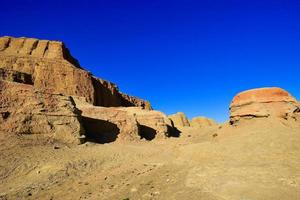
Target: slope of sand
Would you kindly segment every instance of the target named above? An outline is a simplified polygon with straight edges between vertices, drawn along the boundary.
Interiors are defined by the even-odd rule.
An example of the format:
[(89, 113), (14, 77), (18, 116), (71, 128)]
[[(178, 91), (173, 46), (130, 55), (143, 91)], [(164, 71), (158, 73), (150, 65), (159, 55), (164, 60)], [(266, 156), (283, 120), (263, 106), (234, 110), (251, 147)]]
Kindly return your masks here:
[(264, 119), (253, 119), (240, 122), (237, 126), (224, 125), (220, 127), (205, 129), (186, 128), (182, 130), (181, 137), (163, 140), (143, 141), (136, 143), (120, 144), (122, 143), (98, 144), (88, 143), (77, 146), (68, 146), (51, 142), (45, 142), (36, 135), (32, 135), (13, 137), (6, 134), (0, 134), (0, 199), (125, 199), (193, 199), (216, 200), (280, 200), (284, 199), (295, 200), (300, 199), (300, 123), (295, 121)]

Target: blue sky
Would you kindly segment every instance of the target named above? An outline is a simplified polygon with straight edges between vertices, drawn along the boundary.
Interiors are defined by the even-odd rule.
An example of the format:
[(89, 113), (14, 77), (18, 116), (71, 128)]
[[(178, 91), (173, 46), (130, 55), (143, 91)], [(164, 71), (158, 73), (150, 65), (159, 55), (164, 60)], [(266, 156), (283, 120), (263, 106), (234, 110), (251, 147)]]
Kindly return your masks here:
[(63, 1), (53, 0), (49, 1), (27, 0), (2, 0), (0, 16), (0, 35), (23, 36), (44, 39), (63, 40), (70, 49), (73, 56), (79, 59), (81, 65), (97, 76), (111, 81), (117, 84), (121, 91), (149, 100), (154, 108), (170, 114), (180, 111), (185, 112), (189, 118), (200, 115), (210, 117), (220, 121), (225, 121), (228, 117), (228, 108), (231, 100), (235, 94), (241, 91), (252, 88), (274, 86), (282, 87), (292, 93), (296, 98), (300, 99), (300, 1), (276, 0), (268, 1), (264, 0), (252, 1), (243, 0), (233, 1), (211, 0), (203, 1), (199, 0), (171, 1), (158, 0), (118, 1), (111, 0), (103, 1)]

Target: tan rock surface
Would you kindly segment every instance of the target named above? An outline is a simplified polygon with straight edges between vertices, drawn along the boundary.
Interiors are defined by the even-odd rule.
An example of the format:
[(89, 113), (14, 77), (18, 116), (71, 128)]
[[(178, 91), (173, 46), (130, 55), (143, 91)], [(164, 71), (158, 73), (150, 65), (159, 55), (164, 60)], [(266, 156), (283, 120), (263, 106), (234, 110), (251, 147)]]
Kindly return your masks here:
[(288, 92), (280, 88), (257, 88), (259, 89), (254, 89), (242, 92), (235, 96), (232, 101), (230, 107), (230, 119), (232, 123), (236, 122), (241, 118), (264, 117), (279, 117), (283, 118), (292, 117), (294, 113), (299, 111), (299, 105), (295, 98), (291, 96)]
[(148, 102), (134, 97), (126, 96), (120, 93), (117, 87), (113, 83), (94, 77), (88, 72), (82, 69), (79, 64), (78, 61), (71, 56), (69, 51), (62, 42), (56, 41), (40, 40), (31, 38), (0, 37), (0, 68), (7, 70), (20, 72), (31, 75), (35, 88), (42, 90), (46, 89), (50, 89), (58, 93), (61, 93), (67, 95), (84, 97), (86, 101), (94, 105), (107, 107), (110, 106), (140, 106), (147, 109), (151, 108)]
[(0, 80), (10, 81), (15, 82), (27, 84), (33, 85), (32, 75), (24, 73), (12, 70), (8, 70), (1, 68), (0, 69)]
[(140, 139), (139, 132), (139, 127), (135, 117), (129, 114), (125, 111), (120, 110), (117, 108), (110, 107), (110, 108), (94, 106), (83, 101), (75, 97), (75, 103), (77, 108), (81, 111), (83, 128), (85, 128), (87, 141), (92, 141), (98, 143), (108, 143), (116, 141), (136, 141)]
[(218, 125), (217, 122), (212, 119), (211, 119), (204, 117), (197, 117), (193, 118), (190, 122), (190, 126), (194, 127), (198, 127), (201, 128), (214, 126)]
[(175, 127), (179, 127), (190, 126), (189, 120), (188, 119), (183, 112), (178, 112), (178, 113), (171, 115), (168, 116), (171, 120), (173, 123)]
[(175, 127), (173, 127), (171, 120), (163, 113), (159, 111), (151, 110), (146, 110), (136, 107), (129, 107), (125, 108), (119, 108), (120, 110), (125, 111), (135, 117), (138, 123), (140, 128), (140, 132), (139, 134), (144, 138), (148, 140), (151, 140), (155, 138), (176, 137), (180, 136), (179, 135), (178, 129), (177, 131)]
[(178, 137), (179, 135), (178, 131), (173, 127), (171, 122), (166, 115), (161, 112), (152, 110), (146, 110), (139, 107), (122, 107), (114, 108), (112, 107), (108, 108), (96, 106), (91, 105), (83, 101), (79, 98), (75, 98), (75, 103), (77, 108), (82, 111), (83, 125), (85, 127), (87, 138), (96, 139), (96, 142), (101, 143), (107, 143), (115, 141), (139, 141), (140, 139), (151, 140), (160, 138), (160, 139), (168, 137)]
[(46, 91), (43, 92), (35, 90), (32, 85), (4, 81), (0, 81), (0, 127), (0, 132), (4, 132), (5, 134), (24, 135), (22, 136), (37, 134), (42, 135), (49, 139), (56, 140), (67, 143), (73, 143), (77, 144), (81, 142), (81, 138), (84, 134), (84, 130), (80, 123), (81, 118), (77, 110), (71, 97), (49, 93)]
[(147, 110), (152, 110), (152, 108), (150, 102), (149, 102), (145, 100), (141, 100), (141, 99), (136, 97), (127, 95), (128, 94), (121, 93), (122, 99), (122, 106), (129, 107), (134, 107), (132, 106), (139, 107), (143, 108)]

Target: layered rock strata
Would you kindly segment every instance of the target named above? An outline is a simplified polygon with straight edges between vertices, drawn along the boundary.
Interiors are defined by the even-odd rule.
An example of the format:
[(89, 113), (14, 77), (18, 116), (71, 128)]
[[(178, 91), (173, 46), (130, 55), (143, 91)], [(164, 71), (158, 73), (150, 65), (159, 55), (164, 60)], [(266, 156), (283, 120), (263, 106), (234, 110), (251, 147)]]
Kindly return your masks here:
[(241, 119), (250, 118), (274, 117), (286, 119), (295, 115), (300, 112), (299, 104), (296, 99), (292, 96), (286, 91), (280, 88), (272, 87), (274, 88), (261, 88), (249, 90), (240, 93), (235, 96), (232, 101), (230, 107), (230, 122), (233, 124)]
[(124, 106), (140, 106), (146, 109), (151, 109), (150, 103), (138, 98), (122, 94), (118, 89), (115, 84), (95, 77), (90, 73), (82, 69), (76, 59), (72, 57), (69, 51), (62, 42), (57, 41), (41, 40), (29, 38), (0, 37), (0, 68), (9, 71), (17, 71), (26, 74), (31, 75), (34, 87), (41, 90), (48, 89), (67, 95), (84, 97), (87, 102), (97, 106), (113, 107)]
[(25, 135), (32, 134), (39, 134), (44, 136), (48, 139), (57, 140), (67, 143), (73, 143), (77, 144), (82, 142), (85, 132), (81, 124), (81, 117), (79, 112), (76, 108), (73, 99), (68, 96), (36, 90), (32, 85), (5, 81), (0, 81), (0, 132), (7, 134)]
[(0, 92), (1, 132), (20, 134), (39, 134), (68, 143), (81, 143), (85, 141), (90, 141), (100, 143), (107, 143), (117, 141), (133, 141), (142, 139), (149, 140), (174, 136), (179, 136), (170, 120), (161, 112), (153, 111), (149, 102), (120, 92), (116, 85), (108, 81), (95, 77), (80, 66), (77, 60), (72, 57), (69, 51), (62, 42), (24, 38), (0, 37)]

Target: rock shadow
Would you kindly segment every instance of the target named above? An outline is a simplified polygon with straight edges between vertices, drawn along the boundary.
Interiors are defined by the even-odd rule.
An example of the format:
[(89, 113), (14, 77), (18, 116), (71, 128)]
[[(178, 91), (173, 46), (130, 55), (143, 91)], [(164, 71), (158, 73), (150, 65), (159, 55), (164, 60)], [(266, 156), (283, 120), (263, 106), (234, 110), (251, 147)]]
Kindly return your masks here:
[(167, 137), (180, 137), (181, 133), (180, 129), (179, 131), (174, 125), (173, 127), (168, 125), (167, 125), (168, 133)]
[(116, 124), (103, 120), (85, 117), (82, 117), (83, 127), (85, 128), (86, 136), (86, 141), (103, 144), (113, 142), (118, 138), (118, 134), (120, 133), (120, 129), (118, 128)]
[(145, 139), (149, 141), (153, 140), (156, 136), (157, 133), (156, 130), (150, 127), (142, 125), (139, 125), (139, 134), (141, 138), (141, 139)]

